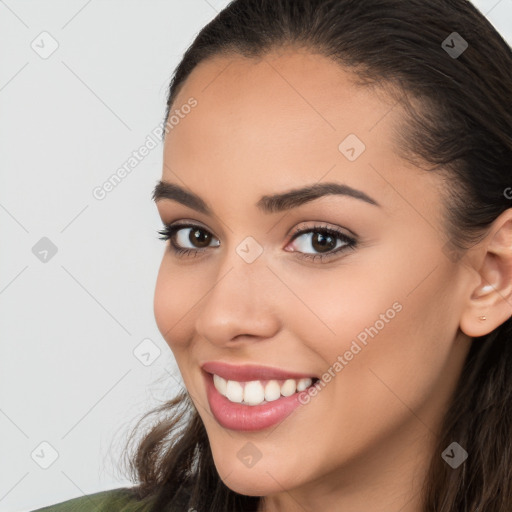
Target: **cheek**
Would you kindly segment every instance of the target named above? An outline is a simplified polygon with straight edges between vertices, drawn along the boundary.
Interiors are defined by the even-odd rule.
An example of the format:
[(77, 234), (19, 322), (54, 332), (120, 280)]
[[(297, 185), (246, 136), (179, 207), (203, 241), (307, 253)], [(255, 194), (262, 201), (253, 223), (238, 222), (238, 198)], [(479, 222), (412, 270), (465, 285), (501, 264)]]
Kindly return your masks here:
[(153, 308), (156, 322), (161, 334), (171, 348), (180, 346), (186, 343), (191, 337), (190, 321), (194, 306), (199, 303), (205, 291), (200, 284), (202, 279), (198, 278), (190, 279), (190, 269), (179, 270), (170, 260), (170, 256), (165, 254), (161, 263), (155, 287)]
[[(425, 350), (422, 338), (438, 329), (446, 331), (446, 324), (441, 324), (443, 318), (454, 314), (450, 296), (444, 295), (442, 304), (439, 299), (440, 291), (447, 288), (450, 278), (449, 271), (439, 265), (435, 255), (426, 251), (419, 251), (412, 262), (407, 250), (399, 251), (399, 243), (380, 248), (378, 255), (369, 250), (364, 256), (347, 260), (347, 265), (335, 270), (317, 273), (313, 276), (303, 273), (302, 277), (295, 277), (294, 290), (297, 296), (302, 298), (310, 311), (303, 311), (310, 321), (309, 330), (302, 331), (316, 351), (332, 361), (351, 347), (353, 340), (363, 347), (376, 345), (403, 350), (403, 358), (407, 359), (409, 350)], [(306, 339), (297, 332), (298, 339)], [(441, 342), (436, 337), (434, 344)], [(401, 259), (400, 254), (406, 255)], [(431, 273), (436, 266), (436, 271)]]
[[(405, 420), (404, 416), (411, 415), (409, 408), (421, 408), (434, 394), (440, 399), (444, 399), (444, 389), (449, 389), (450, 384), (444, 375), (451, 353), (452, 342), (456, 333), (456, 297), (441, 290), (448, 290), (451, 277), (449, 268), (439, 265), (435, 272), (430, 273), (437, 263), (434, 255), (423, 252), (413, 261), (398, 259), (396, 251), (390, 251), (388, 259), (382, 251), (374, 263), (360, 261), (350, 265), (350, 272), (343, 270), (317, 275), (313, 282), (305, 277), (295, 282), (297, 295), (302, 297), (311, 310), (303, 313), (311, 322), (295, 321), (295, 335), (321, 356), (325, 364), (323, 376), (333, 402), (341, 404), (338, 418), (345, 431), (352, 431), (354, 423), (370, 426), (366, 436), (375, 435), (375, 417), (381, 427)], [(357, 417), (361, 422), (353, 422)]]
[(380, 260), (381, 266), (353, 258), (348, 263), (337, 268), (284, 275), (284, 280), (289, 283), (297, 299), (293, 297), (288, 298), (287, 327), (294, 332), (296, 339), (306, 344), (319, 354), (326, 363), (332, 364), (339, 355), (350, 349), (353, 341), (358, 340), (362, 345), (371, 338), (376, 330), (371, 327), (376, 325), (378, 332), (387, 330), (389, 324), (402, 314), (403, 281), (396, 280), (393, 260), (386, 263)]

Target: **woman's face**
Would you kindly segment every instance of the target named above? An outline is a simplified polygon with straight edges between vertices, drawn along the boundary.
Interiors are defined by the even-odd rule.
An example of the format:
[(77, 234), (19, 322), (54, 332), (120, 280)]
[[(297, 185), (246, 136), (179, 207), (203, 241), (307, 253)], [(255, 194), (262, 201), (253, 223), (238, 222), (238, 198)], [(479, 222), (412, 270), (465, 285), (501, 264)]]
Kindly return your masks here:
[[(469, 280), (465, 268), (450, 259), (441, 227), (440, 177), (406, 163), (397, 156), (391, 138), (400, 118), (399, 107), (381, 94), (354, 85), (345, 71), (329, 60), (306, 53), (288, 52), (253, 60), (237, 57), (219, 57), (200, 64), (188, 78), (173, 107), (174, 117), (165, 140), (163, 181), (201, 198), (193, 203), (171, 188), (159, 187), (157, 206), (164, 224), (186, 224), (171, 238), (179, 248), (198, 252), (176, 254), (167, 244), (158, 276), (154, 303), (156, 323), (175, 356), (185, 384), (205, 426), (219, 475), (230, 488), (242, 494), (266, 496), (292, 490), (334, 489), (350, 483), (352, 490), (389, 479), (410, 478), (430, 453), (443, 409), (457, 380), (470, 340), (457, 329)], [(296, 190), (328, 184), (339, 186), (317, 193), (289, 194)], [(293, 392), (309, 384), (308, 377), (319, 381), (301, 393)], [(214, 387), (212, 372), (225, 379), (216, 379), (220, 392)], [(282, 372), (264, 371), (261, 366)]]

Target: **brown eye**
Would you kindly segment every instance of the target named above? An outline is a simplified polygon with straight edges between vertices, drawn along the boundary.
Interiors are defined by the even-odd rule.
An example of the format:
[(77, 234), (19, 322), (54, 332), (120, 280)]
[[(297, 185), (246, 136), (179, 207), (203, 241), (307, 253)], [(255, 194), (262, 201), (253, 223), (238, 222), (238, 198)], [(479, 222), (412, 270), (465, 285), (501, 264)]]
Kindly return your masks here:
[(171, 241), (174, 246), (181, 249), (200, 250), (209, 247), (214, 239), (215, 239), (211, 233), (205, 229), (199, 226), (191, 226), (177, 225), (172, 227), (172, 232), (170, 235)]
[(296, 247), (293, 250), (300, 258), (308, 260), (326, 260), (340, 253), (349, 249), (354, 249), (357, 244), (356, 240), (335, 229), (324, 226), (314, 226), (310, 228), (297, 230), (292, 240), (289, 245)]
[(319, 232), (315, 232), (311, 240), (311, 245), (315, 251), (320, 252), (327, 252), (333, 250), (336, 246), (336, 238), (328, 234), (323, 233)]
[(206, 230), (200, 229), (191, 229), (189, 235), (189, 240), (192, 244), (192, 245), (196, 244), (196, 246), (201, 248), (209, 246), (211, 241), (212, 237), (211, 233), (207, 232)]
[[(170, 249), (177, 255), (192, 255), (196, 256), (210, 246), (212, 246), (212, 241), (217, 239), (207, 230), (200, 226), (192, 224), (176, 224), (172, 225), (165, 225), (165, 229), (159, 231), (160, 239), (165, 241), (170, 240)], [(217, 241), (216, 246), (220, 245), (220, 241)]]

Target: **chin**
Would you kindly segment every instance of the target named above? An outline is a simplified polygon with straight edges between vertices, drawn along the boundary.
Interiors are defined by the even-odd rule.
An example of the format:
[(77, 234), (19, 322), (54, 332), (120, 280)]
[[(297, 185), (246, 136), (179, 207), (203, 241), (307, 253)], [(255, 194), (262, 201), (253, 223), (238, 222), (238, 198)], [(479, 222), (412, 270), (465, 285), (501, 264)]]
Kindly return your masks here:
[[(214, 461), (218, 474), (225, 485), (233, 491), (239, 494), (250, 496), (266, 496), (296, 487), (298, 483), (296, 480), (297, 473), (293, 471), (293, 468), (284, 467), (282, 461), (276, 460), (265, 460), (264, 456), (251, 467), (247, 467), (239, 460), (237, 456), (231, 457), (221, 450), (221, 454), (213, 452)], [(290, 482), (290, 478), (295, 479)]]
[(278, 474), (274, 480), (264, 469), (256, 472), (250, 469), (245, 471), (234, 471), (227, 474), (227, 479), (222, 479), (225, 485), (233, 491), (239, 494), (249, 496), (267, 496), (274, 493), (281, 492), (289, 487), (284, 482), (282, 484)]

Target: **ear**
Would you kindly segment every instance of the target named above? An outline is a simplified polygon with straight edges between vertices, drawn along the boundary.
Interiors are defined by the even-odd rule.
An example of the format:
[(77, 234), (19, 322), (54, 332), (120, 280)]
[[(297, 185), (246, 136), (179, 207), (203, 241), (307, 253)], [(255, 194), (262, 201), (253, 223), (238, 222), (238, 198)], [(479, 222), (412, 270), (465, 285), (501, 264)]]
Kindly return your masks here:
[(476, 249), (479, 255), (478, 285), (470, 290), (470, 296), (462, 313), (460, 324), (460, 329), (467, 335), (471, 337), (483, 336), (491, 332), (512, 316), (512, 208), (509, 208), (498, 217), (492, 224), (488, 235), (471, 250)]

